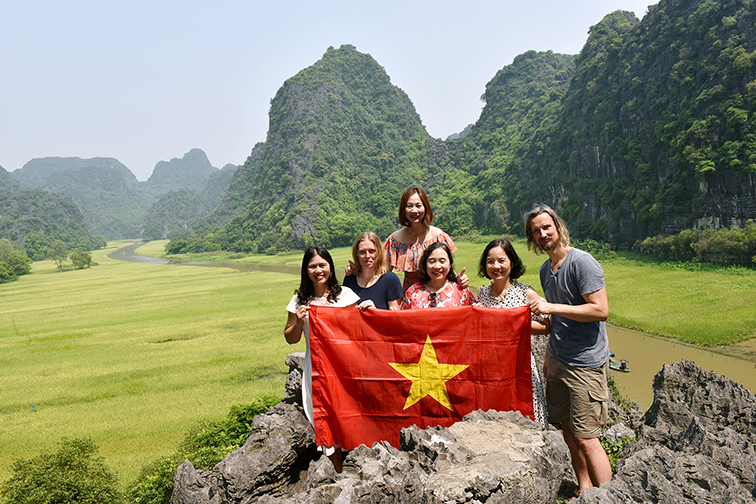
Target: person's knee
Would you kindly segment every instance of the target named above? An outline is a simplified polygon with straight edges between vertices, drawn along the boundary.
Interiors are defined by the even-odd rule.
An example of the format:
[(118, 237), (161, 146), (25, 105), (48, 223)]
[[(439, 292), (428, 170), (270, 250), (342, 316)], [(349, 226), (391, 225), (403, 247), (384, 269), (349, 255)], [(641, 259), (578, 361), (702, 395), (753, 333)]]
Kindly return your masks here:
[(581, 452), (586, 453), (590, 453), (599, 450), (604, 451), (599, 439), (600, 438), (584, 438), (574, 437), (574, 441), (576, 445)]

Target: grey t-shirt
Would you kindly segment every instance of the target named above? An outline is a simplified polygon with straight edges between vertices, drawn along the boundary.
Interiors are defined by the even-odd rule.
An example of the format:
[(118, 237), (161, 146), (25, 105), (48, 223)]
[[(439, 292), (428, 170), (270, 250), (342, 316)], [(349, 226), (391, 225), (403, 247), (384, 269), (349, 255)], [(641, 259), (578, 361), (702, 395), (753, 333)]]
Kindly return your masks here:
[[(574, 305), (586, 304), (583, 295), (597, 291), (605, 287), (603, 268), (589, 253), (571, 247), (567, 256), (555, 274), (551, 271), (552, 263), (550, 258), (540, 267), (540, 279), (547, 302)], [(605, 363), (609, 355), (608, 339), (604, 322), (579, 322), (556, 315), (551, 316), (551, 332), (548, 352), (561, 362), (578, 367), (599, 367)]]

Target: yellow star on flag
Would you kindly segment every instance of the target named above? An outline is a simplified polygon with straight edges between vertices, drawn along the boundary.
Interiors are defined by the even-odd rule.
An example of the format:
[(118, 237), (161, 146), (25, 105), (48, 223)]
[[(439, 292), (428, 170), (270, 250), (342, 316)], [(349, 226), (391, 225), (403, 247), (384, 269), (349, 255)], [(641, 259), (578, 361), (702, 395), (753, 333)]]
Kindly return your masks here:
[(418, 363), (389, 363), (393, 368), (405, 377), (413, 382), (404, 407), (405, 410), (419, 401), (424, 397), (429, 395), (452, 412), (453, 408), (449, 398), (445, 383), (466, 369), (469, 365), (445, 364), (439, 363), (429, 334)]

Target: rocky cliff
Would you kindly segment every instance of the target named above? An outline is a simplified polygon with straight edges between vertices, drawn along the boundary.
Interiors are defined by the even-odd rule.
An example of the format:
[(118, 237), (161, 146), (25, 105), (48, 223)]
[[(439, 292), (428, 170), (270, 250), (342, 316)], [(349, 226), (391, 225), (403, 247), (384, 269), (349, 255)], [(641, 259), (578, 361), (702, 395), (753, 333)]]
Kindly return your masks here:
[(691, 227), (742, 227), (756, 212), (756, 159), (752, 154), (753, 115), (756, 110), (756, 10), (750, 0), (660, 0), (640, 22), (628, 12), (614, 12), (591, 28), (589, 39), (575, 62), (575, 72), (562, 104), (562, 110), (540, 157), (531, 150), (522, 165), (540, 173), (544, 185), (543, 198), (559, 206), (576, 236), (592, 236), (622, 248), (632, 246), (635, 240), (661, 233), (672, 234)]
[(756, 503), (756, 396), (742, 386), (712, 372), (703, 371), (694, 362), (684, 361), (665, 366), (654, 378), (654, 400), (637, 432), (637, 443), (627, 445), (617, 465), (617, 472), (612, 481), (583, 493), (576, 503), (615, 504), (619, 502), (710, 503)]
[[(568, 451), (558, 430), (544, 430), (517, 412), (474, 412), (450, 428), (404, 429), (397, 449), (385, 443), (357, 447), (346, 456), (343, 474), (336, 474), (329, 460), (316, 452), (314, 433), (301, 408), (300, 394), (303, 354), (293, 354), (286, 360), (290, 368), (284, 400), (265, 414), (255, 417), (247, 443), (209, 471), (196, 470), (188, 459), (177, 469), (172, 504), (377, 502), (427, 503), (502, 502), (552, 503), (574, 491)], [(606, 435), (637, 436), (637, 443), (626, 443), (613, 481), (583, 493), (577, 502), (600, 503), (637, 502), (712, 503), (756, 501), (756, 398), (747, 389), (721, 376), (703, 370), (690, 361), (665, 366), (654, 380), (654, 403), (637, 426), (631, 416), (625, 419), (636, 432), (617, 424)]]

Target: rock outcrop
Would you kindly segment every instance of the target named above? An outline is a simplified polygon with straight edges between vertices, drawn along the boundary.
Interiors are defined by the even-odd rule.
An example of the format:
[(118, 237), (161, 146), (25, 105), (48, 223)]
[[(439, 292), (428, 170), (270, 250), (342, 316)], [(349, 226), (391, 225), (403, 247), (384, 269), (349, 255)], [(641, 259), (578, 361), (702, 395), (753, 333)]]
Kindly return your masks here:
[[(172, 504), (273, 503), (473, 503), (551, 503), (574, 492), (568, 449), (558, 431), (543, 429), (517, 412), (475, 411), (449, 428), (403, 429), (399, 448), (384, 442), (356, 448), (346, 456), (343, 473), (337, 475), (330, 461), (316, 450), (313, 429), (303, 415), (300, 392), (303, 354), (292, 354), (286, 359), (290, 369), (283, 401), (255, 419), (247, 443), (209, 471), (196, 470), (188, 460), (176, 472)], [(612, 442), (638, 434), (636, 443), (626, 443), (612, 481), (582, 493), (577, 503), (659, 502), (690, 503), (756, 503), (756, 396), (730, 380), (699, 368), (695, 363), (684, 361), (666, 366), (654, 377), (654, 402), (638, 426), (634, 412), (626, 417), (629, 427), (617, 423), (604, 436)]]
[(314, 431), (302, 412), (300, 387), (303, 354), (291, 354), (286, 361), (290, 367), (284, 400), (264, 414), (255, 417), (247, 443), (209, 471), (196, 470), (188, 459), (177, 469), (172, 504), (377, 502), (394, 503), (503, 502), (554, 503), (562, 481), (571, 476), (568, 450), (559, 432), (543, 430), (538, 424), (516, 412), (473, 412), (449, 428), (403, 429), (399, 448), (384, 442), (369, 447), (362, 445), (347, 454), (342, 474), (336, 473), (330, 461), (316, 450)]
[(756, 502), (756, 396), (742, 386), (712, 372), (704, 371), (694, 363), (684, 360), (678, 363), (665, 365), (654, 379), (654, 402), (645, 415), (638, 431), (637, 442), (627, 445), (617, 465), (617, 472), (612, 481), (583, 493), (576, 503), (660, 502), (680, 504), (693, 503), (743, 503)]

